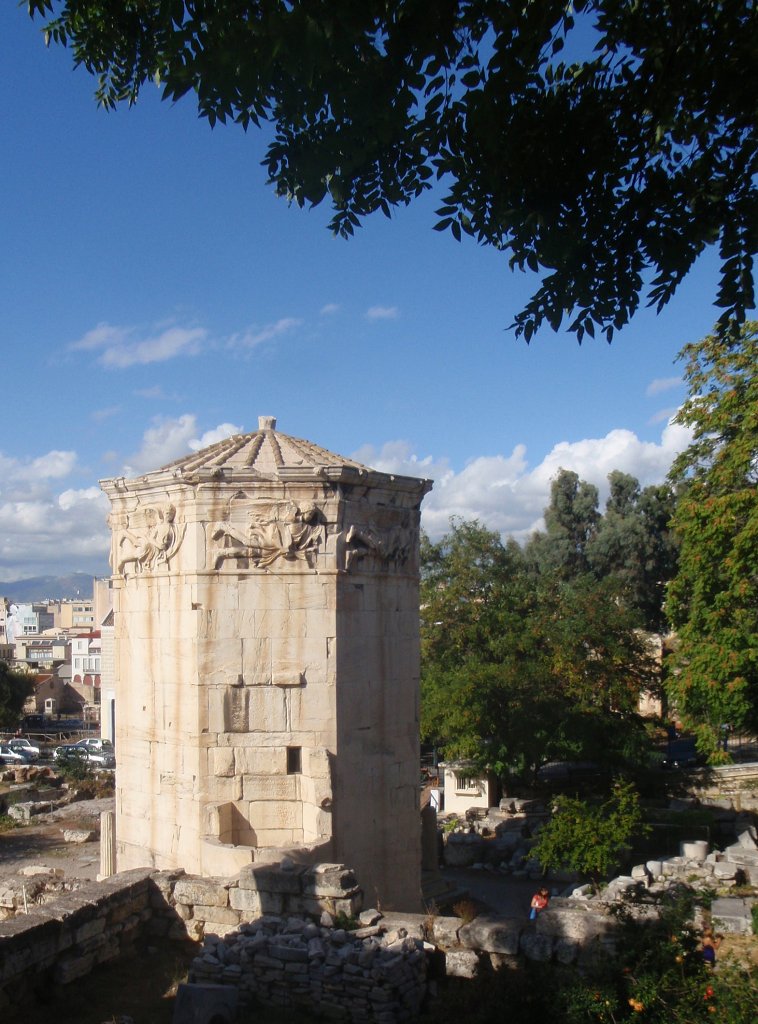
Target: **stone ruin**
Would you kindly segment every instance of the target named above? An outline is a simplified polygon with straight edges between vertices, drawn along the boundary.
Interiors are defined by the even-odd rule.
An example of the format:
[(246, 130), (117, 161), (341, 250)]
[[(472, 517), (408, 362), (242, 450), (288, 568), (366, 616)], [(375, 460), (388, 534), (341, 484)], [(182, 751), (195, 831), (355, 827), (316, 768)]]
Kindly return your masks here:
[(420, 894), (420, 837), (418, 804), (419, 548), (420, 503), (432, 482), (380, 473), (277, 430), (274, 418), (261, 417), (256, 433), (234, 436), (136, 479), (113, 478), (100, 483), (110, 500), (116, 675), (116, 870), (143, 866), (230, 877), (252, 862), (280, 860), (284, 854), (301, 862), (338, 861), (354, 867), (368, 896), (388, 907), (417, 908)]

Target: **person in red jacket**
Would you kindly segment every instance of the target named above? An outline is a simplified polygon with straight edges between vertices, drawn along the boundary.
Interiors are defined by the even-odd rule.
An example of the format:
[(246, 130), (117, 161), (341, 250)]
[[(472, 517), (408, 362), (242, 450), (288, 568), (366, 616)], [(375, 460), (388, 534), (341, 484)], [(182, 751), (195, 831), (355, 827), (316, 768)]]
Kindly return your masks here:
[(529, 919), (534, 921), (539, 913), (547, 907), (550, 898), (548, 890), (543, 887), (538, 890), (531, 899)]

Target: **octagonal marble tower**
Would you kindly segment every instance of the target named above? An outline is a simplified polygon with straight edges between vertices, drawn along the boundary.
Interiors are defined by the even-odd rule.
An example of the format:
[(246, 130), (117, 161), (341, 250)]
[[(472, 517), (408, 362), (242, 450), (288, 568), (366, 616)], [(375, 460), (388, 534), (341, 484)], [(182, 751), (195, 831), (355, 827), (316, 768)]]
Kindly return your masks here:
[(147, 865), (209, 875), (232, 875), (251, 860), (277, 860), (286, 852), (299, 859), (340, 861), (355, 869), (368, 901), (414, 910), (419, 903), (418, 714), (419, 634), (418, 571), (419, 507), (430, 481), (384, 474), (277, 431), (274, 419), (262, 416), (258, 432), (230, 438), (137, 479), (112, 478), (100, 484), (110, 499), (117, 687), (116, 720), (116, 849), (118, 870)]

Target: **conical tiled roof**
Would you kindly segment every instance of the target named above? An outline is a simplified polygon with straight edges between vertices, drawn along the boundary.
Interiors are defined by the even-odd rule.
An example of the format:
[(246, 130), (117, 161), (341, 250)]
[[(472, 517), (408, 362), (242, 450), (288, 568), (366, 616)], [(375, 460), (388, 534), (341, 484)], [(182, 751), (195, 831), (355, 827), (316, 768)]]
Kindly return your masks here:
[(277, 478), (333, 474), (342, 470), (363, 475), (373, 473), (371, 469), (356, 461), (333, 453), (309, 441), (294, 437), (277, 431), (275, 417), (260, 416), (258, 430), (248, 434), (231, 436), (210, 446), (174, 461), (155, 472), (160, 474), (167, 473), (189, 479), (226, 476), (252, 475), (267, 478)]

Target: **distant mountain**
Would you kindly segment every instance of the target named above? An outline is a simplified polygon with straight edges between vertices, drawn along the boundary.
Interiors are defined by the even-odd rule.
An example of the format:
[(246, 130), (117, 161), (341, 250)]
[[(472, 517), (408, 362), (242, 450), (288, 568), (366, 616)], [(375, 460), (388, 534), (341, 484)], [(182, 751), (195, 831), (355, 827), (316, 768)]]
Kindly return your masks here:
[(68, 598), (91, 599), (93, 594), (93, 580), (97, 577), (84, 573), (75, 573), (61, 576), (43, 576), (13, 581), (0, 581), (0, 596), (9, 598), (19, 603), (29, 603)]

